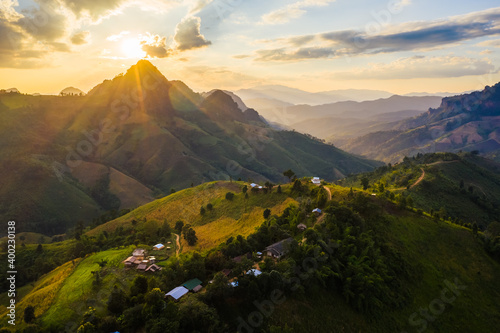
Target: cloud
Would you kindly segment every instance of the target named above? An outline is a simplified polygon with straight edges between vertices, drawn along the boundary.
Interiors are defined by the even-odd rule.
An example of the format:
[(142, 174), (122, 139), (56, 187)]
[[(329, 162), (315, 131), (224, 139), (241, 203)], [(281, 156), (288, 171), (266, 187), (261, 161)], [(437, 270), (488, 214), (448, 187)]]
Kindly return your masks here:
[(283, 48), (279, 49), (267, 50), (261, 50), (257, 51), (258, 58), (256, 59), (259, 61), (294, 61), (308, 59), (328, 58), (332, 57), (336, 55), (336, 51), (334, 49), (327, 47), (303, 47), (305, 48), (300, 48), (294, 51), (289, 51)]
[(264, 15), (262, 17), (260, 24), (281, 24), (286, 23), (301, 16), (307, 12), (303, 8), (312, 7), (325, 6), (336, 1), (334, 0), (302, 0), (278, 9)]
[(46, 41), (53, 41), (61, 38), (66, 35), (68, 28), (68, 24), (67, 17), (60, 12), (59, 8), (53, 6), (49, 4), (39, 4), (38, 8), (34, 7), (26, 8), (21, 12), (23, 16), (14, 23), (23, 29), (28, 34), (37, 40)]
[(383, 31), (381, 26), (379, 33), (373, 34), (364, 31), (348, 30), (331, 32), (307, 36), (296, 36), (280, 41), (288, 46), (269, 50), (258, 50), (256, 60), (263, 61), (295, 61), (309, 59), (328, 58), (336, 56), (352, 56), (364, 54), (390, 53), (404, 51), (420, 50), (434, 48), (440, 48), (444, 46), (469, 40), (476, 38), (500, 34), (500, 26), (497, 22), (500, 18), (500, 7), (479, 12), (449, 18), (445, 20), (428, 22), (415, 22), (395, 25)]
[(412, 1), (410, 0), (400, 0), (396, 1), (392, 1), (391, 5), (390, 3), (391, 9), (394, 13), (398, 13), (402, 11), (404, 7), (411, 5)]
[[(43, 21), (47, 16), (40, 16), (42, 11), (48, 8), (36, 10), (30, 7), (24, 11), (24, 15), (15, 11), (14, 7), (18, 3), (13, 1), (3, 1), (0, 5), (0, 42), (0, 67), (5, 68), (34, 68), (41, 67), (47, 64), (46, 56), (55, 51), (66, 52), (70, 49), (66, 44), (58, 41), (61, 34), (55, 27), (60, 27), (65, 31), (63, 27), (61, 18), (56, 15), (54, 22)], [(53, 11), (48, 11), (53, 15)]]
[(474, 75), (484, 75), (495, 71), (495, 66), (487, 59), (477, 59), (465, 57), (453, 56), (434, 57), (414, 56), (415, 57), (402, 58), (387, 64), (381, 63), (371, 64), (369, 68), (354, 69), (348, 72), (341, 72), (333, 73), (332, 77), (343, 80), (376, 79), (376, 80), (397, 79), (430, 78), (450, 78)]
[(130, 0), (60, 0), (63, 5), (67, 8), (71, 10), (79, 19), (85, 16), (89, 16), (94, 22), (105, 16), (107, 16), (124, 5), (131, 2)]
[(176, 49), (180, 51), (184, 51), (192, 49), (199, 48), (211, 45), (211, 42), (205, 39), (205, 37), (200, 33), (201, 19), (198, 17), (186, 17), (177, 25), (175, 34), (174, 39), (176, 43)]
[(130, 32), (128, 31), (123, 31), (118, 34), (112, 35), (107, 37), (106, 40), (115, 42), (119, 40), (125, 36), (126, 35), (130, 34)]
[(500, 47), (500, 39), (496, 39), (494, 40), (490, 40), (482, 42), (477, 45), (481, 46), (485, 46)]
[(71, 38), (71, 42), (76, 45), (81, 45), (89, 43), (90, 37), (90, 32), (88, 31), (83, 31), (73, 35)]
[(242, 59), (249, 58), (252, 56), (243, 54), (241, 55), (234, 55), (233, 58), (238, 59)]
[(149, 57), (154, 58), (164, 58), (168, 56), (171, 51), (167, 48), (166, 43), (166, 37), (161, 37), (158, 35), (150, 36), (149, 41), (145, 40), (141, 41), (142, 49)]

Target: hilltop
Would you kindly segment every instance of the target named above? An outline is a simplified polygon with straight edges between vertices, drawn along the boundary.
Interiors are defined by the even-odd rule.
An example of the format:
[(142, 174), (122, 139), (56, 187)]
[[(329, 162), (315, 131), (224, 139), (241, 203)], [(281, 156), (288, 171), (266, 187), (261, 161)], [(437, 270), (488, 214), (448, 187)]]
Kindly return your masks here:
[[(500, 231), (492, 228), (483, 233), (429, 217), (414, 210), (395, 205), (383, 197), (375, 197), (366, 192), (325, 183), (317, 187), (308, 178), (276, 188), (243, 192), (247, 182), (212, 182), (178, 192), (140, 207), (119, 218), (87, 231), (76, 239), (44, 245), (41, 251), (34, 245), (26, 245), (17, 254), (24, 259), (51, 261), (57, 259), (67, 261), (33, 282), (21, 287), (18, 302), (20, 311), (35, 303), (35, 325), (54, 332), (84, 330), (138, 332), (190, 332), (194, 331), (231, 332), (255, 327), (264, 331), (279, 331), (280, 327), (293, 331), (332, 332), (339, 328), (346, 332), (370, 331), (375, 332), (426, 330), (430, 332), (469, 331), (494, 332), (499, 325), (496, 305), (500, 300), (500, 266), (498, 252), (488, 253), (485, 248), (491, 238)], [(153, 252), (163, 270), (154, 273), (142, 272), (134, 268), (125, 268), (123, 262), (137, 246)], [(166, 292), (196, 277), (202, 282), (202, 292), (188, 294), (176, 302), (163, 298)], [(260, 258), (256, 253), (271, 244), (290, 237), (290, 245), (280, 259)], [(184, 235), (191, 226), (199, 237), (194, 246), (187, 245)], [(181, 249), (176, 246), (177, 220), (184, 220)], [(154, 243), (172, 242), (172, 249), (152, 251)], [(311, 213), (312, 207), (321, 207), (324, 212), (319, 216)], [(252, 319), (257, 313), (263, 316), (258, 326)], [(246, 274), (251, 268), (258, 269), (261, 275)], [(231, 287), (228, 281), (238, 281), (238, 287)], [(19, 329), (28, 326), (19, 320)], [(201, 206), (208, 208), (203, 214), (200, 210)], [(268, 299), (276, 300), (269, 307)], [(265, 208), (271, 211), (263, 217)], [(276, 290), (282, 295), (276, 299)]]
[(278, 131), (272, 128), (252, 109), (241, 110), (228, 94), (218, 89), (205, 97), (194, 92), (181, 81), (169, 81), (150, 61), (142, 60), (125, 72), (94, 87), (85, 96), (73, 97), (6, 94), (0, 95), (0, 174), (0, 218), (22, 221), (22, 231), (35, 231), (50, 235), (63, 233), (78, 221), (89, 221), (108, 211), (134, 208), (172, 191), (215, 180), (243, 179), (261, 182), (272, 181), (285, 181), (282, 171), (293, 168), (299, 177), (313, 174), (329, 180), (339, 179), (347, 174), (368, 171), (382, 164), (351, 155), (333, 146), (292, 131)]
[(434, 153), (425, 155), (419, 154), (412, 158), (407, 158), (401, 163), (381, 167), (372, 172), (357, 175), (343, 179), (339, 183), (347, 187), (362, 188), (362, 180), (365, 179), (367, 188), (378, 195), (398, 201), (411, 202), (412, 206), (423, 210), (438, 218), (447, 219), (461, 225), (467, 224), (471, 225), (475, 223), (483, 230), (493, 221), (497, 221), (500, 214), (500, 163), (495, 162), (470, 153), (455, 154), (451, 153)]
[(404, 156), (413, 156), (419, 153), (446, 151), (450, 152), (469, 151), (477, 151), (486, 156), (498, 159), (500, 148), (500, 83), (480, 91), (451, 97), (444, 98), (439, 108), (433, 108), (419, 116), (393, 123), (390, 130), (386, 129), (368, 134), (351, 140), (339, 147), (353, 153), (393, 163), (402, 160)]

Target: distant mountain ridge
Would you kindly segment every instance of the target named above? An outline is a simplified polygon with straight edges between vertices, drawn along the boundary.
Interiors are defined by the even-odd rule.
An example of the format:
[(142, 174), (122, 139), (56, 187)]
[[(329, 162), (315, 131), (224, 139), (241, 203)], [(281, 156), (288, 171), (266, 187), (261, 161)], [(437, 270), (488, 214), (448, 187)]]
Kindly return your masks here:
[(283, 171), (292, 168), (299, 177), (312, 175), (331, 180), (353, 173), (371, 170), (380, 163), (356, 157), (306, 136), (292, 131), (276, 131), (264, 122), (256, 111), (251, 109), (241, 110), (231, 96), (218, 89), (205, 98), (194, 92), (181, 81), (169, 81), (149, 61), (141, 60), (124, 73), (98, 85), (81, 98), (63, 98), (58, 96), (0, 95), (0, 106), (7, 111), (0, 112), (0, 215), (4, 220), (14, 219), (23, 222), (23, 229), (51, 234), (63, 232), (79, 220), (88, 220), (110, 209), (133, 208), (144, 203), (149, 198), (200, 183), (219, 179), (240, 178), (257, 182), (285, 182)]
[(440, 106), (432, 109), (415, 118), (408, 119), (392, 124), (392, 132), (386, 131), (371, 133), (359, 138), (354, 139), (340, 147), (354, 153), (391, 162), (399, 161), (405, 156), (412, 156), (418, 153), (422, 153), (442, 151), (457, 152), (461, 150), (468, 151), (478, 151), (486, 156), (499, 160), (500, 156), (500, 82), (492, 87), (486, 86), (484, 90), (467, 94), (444, 98)]
[(300, 104), (317, 105), (332, 103), (342, 101), (359, 101), (372, 100), (380, 98), (387, 98), (395, 94), (386, 91), (362, 89), (348, 89), (334, 90), (314, 93), (294, 88), (278, 85), (262, 85), (251, 88), (238, 90), (234, 92), (246, 102), (253, 99), (262, 99), (271, 101), (273, 100), (292, 105)]

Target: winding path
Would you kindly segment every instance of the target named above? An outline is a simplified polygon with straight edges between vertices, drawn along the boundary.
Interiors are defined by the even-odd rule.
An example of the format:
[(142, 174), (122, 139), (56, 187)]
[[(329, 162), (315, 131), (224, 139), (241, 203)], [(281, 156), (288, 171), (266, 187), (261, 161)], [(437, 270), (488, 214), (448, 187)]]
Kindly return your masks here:
[(180, 255), (179, 254), (180, 248), (180, 236), (177, 234), (175, 234), (176, 238), (176, 256)]
[(332, 196), (330, 188), (324, 186), (325, 189), (328, 193), (328, 200), (329, 202), (332, 198)]
[(422, 174), (416, 182), (410, 186), (410, 189), (416, 186), (424, 179), (425, 175), (425, 170), (422, 168), (421, 167)]

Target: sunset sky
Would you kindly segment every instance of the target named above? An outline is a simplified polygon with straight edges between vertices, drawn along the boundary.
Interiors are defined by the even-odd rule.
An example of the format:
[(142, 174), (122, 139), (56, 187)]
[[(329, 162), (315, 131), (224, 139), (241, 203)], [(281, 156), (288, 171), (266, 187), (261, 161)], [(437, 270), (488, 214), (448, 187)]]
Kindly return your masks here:
[(497, 0), (458, 1), (444, 0), (393, 0), (389, 1), (353, 0), (140, 0), (0, 0), (0, 88), (15, 87), (25, 93), (57, 93), (69, 85), (87, 91), (97, 84), (122, 72), (142, 58), (148, 57), (168, 79), (180, 79), (198, 92), (218, 88), (234, 90), (264, 84), (279, 84), (310, 91), (356, 88), (388, 90), (395, 93), (426, 92), (459, 92), (478, 89), (500, 81), (500, 8)]

